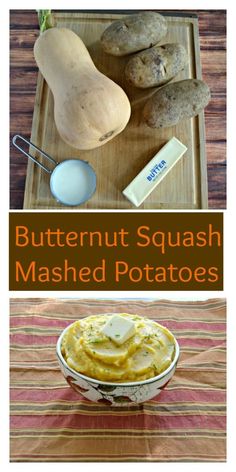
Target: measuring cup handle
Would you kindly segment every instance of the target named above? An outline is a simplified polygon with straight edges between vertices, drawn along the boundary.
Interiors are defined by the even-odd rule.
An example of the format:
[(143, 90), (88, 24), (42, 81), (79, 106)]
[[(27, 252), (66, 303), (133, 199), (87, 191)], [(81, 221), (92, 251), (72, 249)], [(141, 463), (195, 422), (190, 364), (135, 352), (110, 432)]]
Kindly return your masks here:
[(13, 145), (22, 153), (27, 157), (30, 159), (46, 172), (50, 174), (52, 173), (52, 170), (50, 169), (40, 162), (34, 157), (29, 153), (28, 153), (18, 144), (17, 143), (17, 139), (19, 142), (19, 140), (23, 141), (37, 151), (48, 160), (56, 166), (58, 164), (57, 163), (54, 159), (31, 142), (27, 140), (23, 137), (20, 135), (15, 135), (12, 140)]

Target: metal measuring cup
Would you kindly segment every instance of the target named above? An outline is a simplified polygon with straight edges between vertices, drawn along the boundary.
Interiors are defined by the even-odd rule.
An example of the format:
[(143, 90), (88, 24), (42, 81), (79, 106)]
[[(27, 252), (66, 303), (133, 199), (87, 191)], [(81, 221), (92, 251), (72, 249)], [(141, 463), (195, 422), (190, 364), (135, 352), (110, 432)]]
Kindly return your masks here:
[[(96, 176), (95, 172), (88, 162), (78, 159), (66, 159), (59, 163), (54, 159), (31, 142), (20, 135), (15, 135), (12, 140), (13, 145), (22, 153), (50, 175), (50, 189), (53, 196), (59, 203), (69, 206), (77, 206), (90, 199), (96, 189)], [(53, 164), (54, 168), (50, 169), (29, 153), (28, 153), (16, 142), (21, 140), (36, 150), (46, 159)]]

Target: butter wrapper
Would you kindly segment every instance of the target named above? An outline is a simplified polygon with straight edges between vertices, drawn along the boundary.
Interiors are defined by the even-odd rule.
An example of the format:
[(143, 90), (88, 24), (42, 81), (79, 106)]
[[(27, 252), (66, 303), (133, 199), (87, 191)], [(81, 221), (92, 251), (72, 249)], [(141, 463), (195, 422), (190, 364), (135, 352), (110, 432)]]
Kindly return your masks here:
[(170, 141), (168, 141), (143, 169), (123, 191), (124, 196), (129, 200), (137, 207), (141, 205), (144, 201), (164, 178), (166, 176), (187, 150), (187, 147), (174, 136)]

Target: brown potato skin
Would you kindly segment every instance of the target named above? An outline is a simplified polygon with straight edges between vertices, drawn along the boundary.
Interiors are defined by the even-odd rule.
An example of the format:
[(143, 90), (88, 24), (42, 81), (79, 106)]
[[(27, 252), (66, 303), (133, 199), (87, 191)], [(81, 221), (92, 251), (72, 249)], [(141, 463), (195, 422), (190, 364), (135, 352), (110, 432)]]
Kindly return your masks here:
[(127, 16), (122, 19), (113, 22), (103, 33), (101, 37), (101, 46), (106, 53), (116, 56), (123, 56), (151, 47), (159, 42), (167, 33), (167, 23), (164, 17), (155, 12), (143, 12), (141, 13)]
[(178, 43), (170, 43), (168, 44), (164, 44), (160, 46), (156, 45), (150, 49), (142, 51), (130, 59), (127, 64), (125, 70), (125, 76), (128, 83), (139, 88), (148, 88), (162, 85), (168, 82), (176, 76), (184, 68), (187, 63), (188, 59), (187, 53), (184, 47)]
[(189, 79), (178, 82), (171, 83), (163, 87), (156, 92), (151, 97), (146, 103), (143, 110), (143, 119), (148, 126), (152, 128), (161, 128), (174, 126), (180, 121), (184, 119), (191, 118), (197, 115), (206, 107), (210, 100), (210, 90), (207, 84), (201, 80), (193, 79)]

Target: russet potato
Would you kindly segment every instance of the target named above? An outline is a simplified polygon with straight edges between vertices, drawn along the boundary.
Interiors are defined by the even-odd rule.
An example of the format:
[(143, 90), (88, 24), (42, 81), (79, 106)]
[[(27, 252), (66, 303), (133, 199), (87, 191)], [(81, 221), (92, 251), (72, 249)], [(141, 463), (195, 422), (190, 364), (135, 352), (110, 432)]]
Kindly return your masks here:
[(159, 42), (167, 33), (167, 23), (164, 17), (155, 12), (142, 12), (144, 13), (133, 14), (113, 22), (103, 33), (101, 37), (101, 46), (106, 53), (116, 56), (123, 56), (151, 47)]
[(180, 71), (184, 69), (188, 61), (186, 49), (180, 43), (168, 43), (170, 44), (156, 45), (149, 49), (142, 51), (131, 58), (128, 62), (125, 69), (125, 76), (127, 81), (132, 85), (139, 88), (148, 88), (163, 85), (175, 77)]
[(148, 126), (152, 128), (159, 128), (170, 127), (175, 125), (182, 120), (191, 118), (197, 115), (206, 107), (210, 100), (210, 90), (207, 84), (201, 80), (193, 79), (187, 79), (185, 80), (168, 84), (157, 91), (151, 97), (145, 104), (143, 112), (143, 119)]

